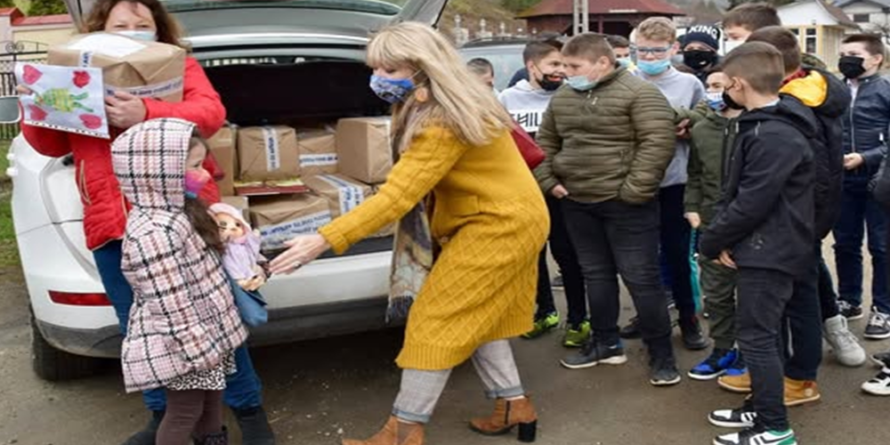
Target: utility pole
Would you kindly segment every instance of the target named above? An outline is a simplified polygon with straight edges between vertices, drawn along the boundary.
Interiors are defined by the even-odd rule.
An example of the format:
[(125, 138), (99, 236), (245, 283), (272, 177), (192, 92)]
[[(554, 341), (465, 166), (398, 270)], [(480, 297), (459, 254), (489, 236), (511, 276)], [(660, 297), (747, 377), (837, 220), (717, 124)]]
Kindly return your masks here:
[(589, 32), (589, 0), (573, 0), (573, 31), (574, 35)]

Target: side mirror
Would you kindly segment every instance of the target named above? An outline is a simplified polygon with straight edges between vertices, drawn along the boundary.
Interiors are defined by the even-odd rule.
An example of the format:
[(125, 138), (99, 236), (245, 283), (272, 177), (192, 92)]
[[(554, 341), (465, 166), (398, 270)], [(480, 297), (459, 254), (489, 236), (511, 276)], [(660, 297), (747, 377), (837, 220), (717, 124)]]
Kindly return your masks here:
[(18, 96), (2, 96), (0, 99), (0, 124), (12, 124), (19, 123), (22, 117), (21, 114), (21, 109)]

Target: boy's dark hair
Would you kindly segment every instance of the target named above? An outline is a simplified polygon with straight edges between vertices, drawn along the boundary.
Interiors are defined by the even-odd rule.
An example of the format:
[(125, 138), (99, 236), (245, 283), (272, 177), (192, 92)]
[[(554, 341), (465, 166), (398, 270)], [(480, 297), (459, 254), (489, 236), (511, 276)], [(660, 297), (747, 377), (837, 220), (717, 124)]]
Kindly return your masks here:
[(785, 78), (784, 65), (781, 52), (772, 45), (762, 42), (747, 42), (728, 54), (722, 63), (724, 72), (730, 78), (737, 77), (746, 80), (755, 91), (761, 94), (777, 94)]
[(527, 44), (523, 52), (523, 59), (526, 64), (531, 61), (537, 64), (543, 59), (555, 52), (559, 52), (561, 49), (547, 42), (531, 42)]
[(885, 58), (885, 46), (880, 35), (876, 34), (869, 34), (864, 33), (860, 34), (847, 35), (842, 42), (843, 44), (854, 43), (863, 43), (867, 52), (873, 56), (877, 56), (879, 55)]
[(586, 58), (593, 63), (602, 57), (607, 57), (610, 63), (615, 63), (615, 55), (605, 35), (593, 33), (584, 33), (574, 37), (565, 44), (562, 51), (565, 56)]
[[(209, 214), (209, 207), (199, 198), (194, 198), (186, 197), (184, 211), (195, 230), (209, 248), (221, 254), (225, 253), (226, 247), (220, 236), (218, 222)], [(199, 135), (197, 128), (191, 137), (189, 145), (189, 151), (203, 145), (209, 151), (209, 144)]]
[(738, 26), (743, 27), (753, 32), (753, 31), (770, 26), (781, 26), (782, 24), (775, 7), (765, 2), (759, 2), (755, 3), (747, 3), (740, 5), (726, 13), (722, 23), (724, 29), (731, 26)]
[(606, 39), (612, 48), (630, 48), (630, 41), (625, 37), (618, 35), (607, 35)]
[(746, 42), (762, 42), (770, 44), (780, 51), (783, 57), (785, 75), (792, 74), (801, 68), (801, 52), (797, 36), (789, 30), (780, 26), (770, 26), (758, 30), (751, 34)]
[(467, 68), (472, 72), (476, 74), (483, 75), (489, 73), (494, 73), (494, 68), (490, 61), (484, 58), (474, 58), (467, 62)]

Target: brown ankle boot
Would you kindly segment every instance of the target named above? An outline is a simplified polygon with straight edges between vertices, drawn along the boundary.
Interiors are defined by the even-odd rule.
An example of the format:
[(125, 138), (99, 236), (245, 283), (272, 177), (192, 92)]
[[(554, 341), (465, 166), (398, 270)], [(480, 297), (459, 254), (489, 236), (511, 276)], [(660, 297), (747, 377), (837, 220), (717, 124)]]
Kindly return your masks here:
[(510, 401), (501, 398), (497, 399), (494, 412), (490, 417), (473, 419), (469, 424), (472, 430), (484, 435), (500, 435), (509, 433), (515, 426), (519, 426), (518, 440), (522, 442), (534, 442), (536, 438), (537, 415), (530, 400), (528, 397)]
[(342, 440), (342, 445), (423, 445), (424, 441), (424, 428), (422, 424), (407, 423), (399, 422), (395, 416), (391, 416), (389, 420), (382, 430), (371, 438), (365, 441), (346, 439)]

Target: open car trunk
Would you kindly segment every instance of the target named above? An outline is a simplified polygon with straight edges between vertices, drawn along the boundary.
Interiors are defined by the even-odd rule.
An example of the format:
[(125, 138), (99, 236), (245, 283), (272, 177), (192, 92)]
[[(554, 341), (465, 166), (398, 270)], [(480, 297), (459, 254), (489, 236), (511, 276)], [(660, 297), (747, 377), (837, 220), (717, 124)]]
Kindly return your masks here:
[[(354, 117), (385, 116), (389, 114), (390, 105), (378, 98), (368, 86), (371, 70), (363, 62), (344, 60), (310, 60), (282, 64), (282, 58), (271, 58), (262, 63), (222, 65), (215, 66), (214, 60), (204, 62), (206, 73), (220, 95), (227, 111), (227, 121), (241, 127), (272, 125), (285, 125), (297, 128), (309, 128), (335, 124), (339, 118)], [(344, 256), (358, 255), (392, 250), (392, 237), (370, 238), (353, 246)], [(280, 251), (263, 252), (268, 256), (275, 257)], [(336, 256), (329, 251), (322, 258)]]
[(359, 61), (341, 61), (318, 60), (284, 64), (277, 63), (213, 66), (205, 67), (207, 75), (221, 96), (228, 113), (228, 120), (240, 126), (267, 125), (276, 124), (291, 125), (299, 123), (309, 126), (316, 123), (333, 121), (345, 117), (386, 115), (389, 109), (388, 104), (378, 98), (368, 86), (371, 73), (371, 69)]

